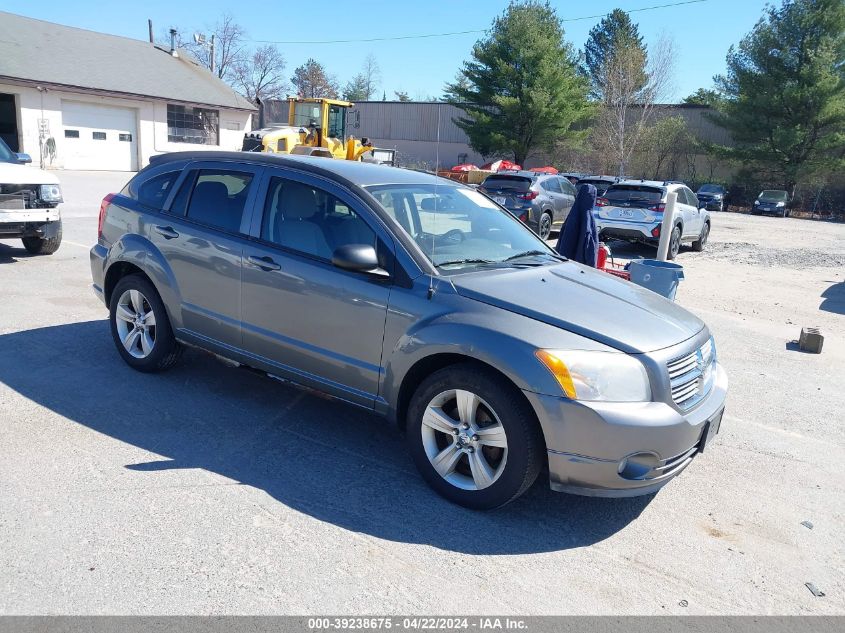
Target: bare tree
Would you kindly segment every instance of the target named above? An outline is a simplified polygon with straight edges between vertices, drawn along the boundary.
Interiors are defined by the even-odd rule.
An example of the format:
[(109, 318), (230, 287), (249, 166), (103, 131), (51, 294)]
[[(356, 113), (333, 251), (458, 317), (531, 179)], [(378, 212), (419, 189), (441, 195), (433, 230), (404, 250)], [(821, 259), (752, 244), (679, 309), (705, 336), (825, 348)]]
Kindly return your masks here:
[(370, 100), (379, 87), (381, 76), (380, 68), (374, 55), (370, 52), (365, 59), (361, 74), (364, 80), (364, 87), (366, 94), (366, 100)]
[(607, 60), (605, 71), (601, 74), (603, 100), (601, 112), (598, 117), (595, 138), (603, 144), (603, 150), (613, 166), (617, 168), (620, 176), (625, 175), (625, 168), (650, 123), (655, 105), (671, 93), (673, 71), (674, 45), (669, 36), (664, 34), (650, 50), (648, 56), (642, 48), (634, 46), (619, 46)]
[(284, 76), (285, 61), (280, 51), (274, 45), (265, 45), (256, 49), (251, 57), (237, 63), (232, 69), (234, 86), (248, 99), (253, 102), (258, 102), (266, 99), (282, 97), (289, 88)]

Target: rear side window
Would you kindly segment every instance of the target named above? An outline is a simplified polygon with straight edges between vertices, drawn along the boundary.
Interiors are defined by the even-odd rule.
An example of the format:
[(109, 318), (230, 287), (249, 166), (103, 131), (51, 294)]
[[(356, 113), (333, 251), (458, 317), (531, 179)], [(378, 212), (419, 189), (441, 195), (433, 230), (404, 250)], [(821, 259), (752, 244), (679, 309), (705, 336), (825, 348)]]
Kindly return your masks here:
[(558, 193), (563, 193), (560, 184), (556, 178), (549, 178), (541, 182), (541, 186), (547, 191)]
[(612, 202), (657, 202), (661, 201), (663, 194), (662, 189), (653, 187), (637, 185), (614, 185), (606, 190), (605, 197)]
[(484, 181), (482, 186), (486, 189), (491, 190), (496, 190), (509, 189), (524, 192), (529, 190), (532, 182), (530, 178), (515, 176), (490, 176)]
[(138, 201), (146, 206), (156, 209), (162, 209), (166, 200), (176, 181), (180, 172), (174, 171), (164, 173), (148, 179), (138, 185), (135, 197)]
[(187, 218), (210, 227), (230, 232), (239, 232), (249, 190), (253, 177), (251, 173), (223, 170), (199, 170), (190, 197), (187, 210)]

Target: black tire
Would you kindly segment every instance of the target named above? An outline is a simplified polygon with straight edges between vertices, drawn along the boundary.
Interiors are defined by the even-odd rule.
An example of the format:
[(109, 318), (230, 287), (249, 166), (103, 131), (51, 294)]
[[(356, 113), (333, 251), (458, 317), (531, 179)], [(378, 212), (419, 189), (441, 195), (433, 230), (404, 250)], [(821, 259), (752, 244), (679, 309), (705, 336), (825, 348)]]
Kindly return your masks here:
[(538, 236), (545, 241), (550, 237), (553, 221), (552, 214), (548, 211), (543, 211), (538, 221)]
[[(118, 352), (126, 363), (135, 370), (147, 373), (159, 372), (170, 368), (177, 362), (183, 350), (182, 346), (176, 341), (163, 303), (153, 284), (144, 275), (134, 274), (126, 276), (119, 280), (111, 294), (109, 309), (109, 318), (111, 334)], [(138, 358), (129, 353), (122, 343), (118, 330), (116, 313), (121, 296), (128, 290), (137, 290), (142, 294), (154, 315), (155, 320), (154, 343), (151, 351), (145, 358)]]
[(667, 258), (669, 260), (674, 260), (680, 251), (681, 241), (681, 225), (676, 225), (670, 237), (670, 242), (668, 247)]
[[(466, 363), (445, 368), (432, 374), (421, 383), (412, 397), (408, 411), (406, 431), (409, 450), (417, 468), (430, 486), (449, 501), (471, 509), (488, 510), (503, 506), (522, 495), (535, 481), (542, 467), (545, 453), (540, 427), (533, 412), (514, 385), (507, 380), (480, 365)], [(505, 432), (507, 444), (507, 453), (501, 473), (490, 486), (474, 490), (461, 489), (443, 478), (435, 469), (427, 455), (423, 437), (423, 417), (430, 402), (441, 393), (456, 389), (471, 391), (484, 402), (478, 409), (489, 407), (495, 414)], [(456, 468), (469, 468), (463, 456)]]
[(21, 239), (24, 247), (30, 254), (37, 255), (50, 255), (55, 253), (61, 245), (62, 239), (62, 224), (59, 220), (55, 236), (50, 238), (32, 237), (25, 237)]
[(698, 240), (697, 240), (692, 243), (692, 247), (695, 252), (702, 252), (704, 249), (708, 239), (710, 230), (710, 222), (705, 222)]

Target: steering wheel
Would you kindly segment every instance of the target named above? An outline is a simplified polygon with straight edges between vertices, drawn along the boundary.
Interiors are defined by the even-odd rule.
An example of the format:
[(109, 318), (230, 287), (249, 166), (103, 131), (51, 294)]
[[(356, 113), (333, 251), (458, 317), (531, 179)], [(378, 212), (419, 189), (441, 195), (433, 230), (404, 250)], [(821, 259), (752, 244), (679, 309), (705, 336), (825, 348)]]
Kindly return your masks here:
[(448, 231), (437, 239), (446, 242), (464, 242), (466, 238), (464, 232), (459, 229), (453, 229)]

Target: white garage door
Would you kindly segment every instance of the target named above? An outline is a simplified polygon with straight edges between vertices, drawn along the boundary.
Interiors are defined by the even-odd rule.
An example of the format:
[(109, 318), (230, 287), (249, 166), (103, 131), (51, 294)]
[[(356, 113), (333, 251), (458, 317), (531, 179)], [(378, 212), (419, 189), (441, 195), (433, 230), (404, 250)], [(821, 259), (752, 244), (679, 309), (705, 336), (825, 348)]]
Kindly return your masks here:
[(63, 136), (60, 140), (59, 152), (66, 169), (133, 171), (137, 170), (137, 134), (136, 111), (130, 108), (104, 106), (80, 102), (62, 101)]

